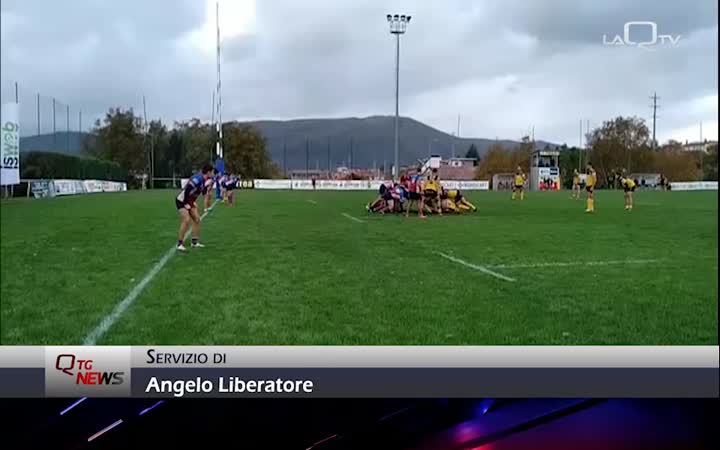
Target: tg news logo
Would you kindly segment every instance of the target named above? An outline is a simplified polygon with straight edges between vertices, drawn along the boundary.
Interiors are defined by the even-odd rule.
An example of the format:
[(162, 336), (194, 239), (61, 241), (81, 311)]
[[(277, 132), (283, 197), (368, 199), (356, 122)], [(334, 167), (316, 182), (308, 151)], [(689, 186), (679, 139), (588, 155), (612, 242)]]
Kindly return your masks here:
[(94, 366), (95, 364), (93, 359), (81, 359), (74, 354), (68, 353), (60, 354), (56, 357), (55, 365), (55, 369), (73, 378), (74, 385), (120, 385), (124, 383), (125, 379), (125, 372), (121, 371), (105, 371), (97, 370)]

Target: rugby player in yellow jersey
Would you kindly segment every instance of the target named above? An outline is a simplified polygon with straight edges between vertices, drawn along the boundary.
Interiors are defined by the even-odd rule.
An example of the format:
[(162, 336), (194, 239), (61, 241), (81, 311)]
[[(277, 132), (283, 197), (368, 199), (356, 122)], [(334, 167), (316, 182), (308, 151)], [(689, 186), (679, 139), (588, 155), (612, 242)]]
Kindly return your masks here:
[(633, 199), (632, 194), (635, 190), (636, 184), (633, 180), (626, 175), (625, 170), (620, 176), (620, 181), (622, 186), (624, 190), (625, 210), (632, 210), (633, 206)]
[(581, 198), (580, 197), (580, 188), (581, 190), (580, 181), (580, 177), (579, 173), (577, 169), (574, 169), (573, 175), (572, 186), (572, 198), (577, 199)]
[(440, 184), (439, 177), (437, 173), (437, 169), (434, 168), (423, 183), (422, 189), (423, 195), (423, 203), (440, 215), (442, 215), (441, 202), (439, 197), (440, 189)]
[(590, 213), (594, 212), (594, 189), (597, 180), (597, 176), (595, 171), (591, 163), (588, 163), (586, 167), (587, 177), (586, 183), (587, 199), (587, 207), (585, 212), (589, 212)]
[(441, 200), (443, 203), (443, 208), (455, 212), (462, 212), (472, 210), (474, 213), (478, 209), (464, 197), (459, 190), (447, 190), (442, 187)]
[(516, 195), (519, 191), (520, 200), (524, 200), (524, 184), (526, 179), (526, 175), (523, 172), (520, 166), (518, 166), (514, 178), (513, 187), (512, 200), (516, 200)]

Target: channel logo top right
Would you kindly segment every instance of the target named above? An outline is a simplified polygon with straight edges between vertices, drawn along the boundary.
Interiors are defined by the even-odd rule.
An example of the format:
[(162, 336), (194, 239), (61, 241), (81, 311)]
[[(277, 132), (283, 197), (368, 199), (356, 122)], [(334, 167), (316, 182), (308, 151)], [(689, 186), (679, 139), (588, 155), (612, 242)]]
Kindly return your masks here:
[(616, 33), (613, 38), (604, 33), (602, 43), (607, 46), (637, 47), (648, 51), (654, 51), (659, 48), (676, 47), (680, 44), (681, 34), (660, 34), (658, 24), (651, 21), (631, 21), (624, 24), (622, 35)]

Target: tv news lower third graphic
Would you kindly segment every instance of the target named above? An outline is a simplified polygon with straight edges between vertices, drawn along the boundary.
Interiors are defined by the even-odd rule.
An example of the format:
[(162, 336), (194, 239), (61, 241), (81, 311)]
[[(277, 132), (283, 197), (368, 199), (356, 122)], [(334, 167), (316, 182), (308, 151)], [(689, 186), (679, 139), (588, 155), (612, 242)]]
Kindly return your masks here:
[(254, 346), (250, 347), (100, 346), (0, 346), (0, 397), (155, 397), (159, 398), (206, 397), (402, 398), (542, 397), (549, 398), (718, 398), (719, 359), (717, 346), (531, 346), (464, 347), (458, 346)]

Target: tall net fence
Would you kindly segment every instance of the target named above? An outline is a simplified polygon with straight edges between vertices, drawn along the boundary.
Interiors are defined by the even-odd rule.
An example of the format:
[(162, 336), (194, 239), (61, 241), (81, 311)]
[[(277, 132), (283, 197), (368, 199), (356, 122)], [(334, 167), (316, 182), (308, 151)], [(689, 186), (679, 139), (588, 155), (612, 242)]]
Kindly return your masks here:
[(79, 104), (72, 104), (59, 97), (40, 92), (18, 82), (10, 81), (3, 81), (0, 90), (0, 103), (19, 102), (21, 151), (55, 151), (76, 154), (83, 150), (84, 133), (92, 131), (96, 120), (102, 116), (105, 111), (96, 111)]
[[(99, 105), (90, 106), (68, 102), (62, 97), (38, 91), (32, 86), (11, 80), (3, 80), (0, 84), (0, 104), (19, 103), (20, 184), (16, 185), (3, 186), (2, 197), (30, 195), (30, 180), (66, 178), (71, 179), (82, 179), (123, 180), (127, 177), (116, 164), (85, 157), (87, 148), (94, 140), (88, 139), (95, 126), (96, 121), (104, 116), (107, 110), (100, 109)], [(138, 101), (134, 101), (127, 106), (134, 106)]]

